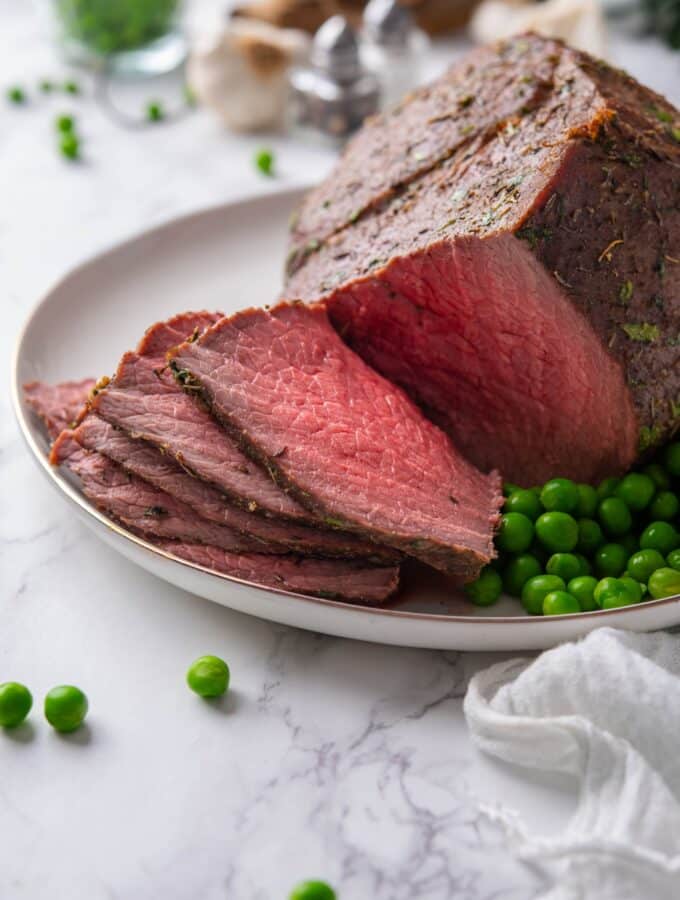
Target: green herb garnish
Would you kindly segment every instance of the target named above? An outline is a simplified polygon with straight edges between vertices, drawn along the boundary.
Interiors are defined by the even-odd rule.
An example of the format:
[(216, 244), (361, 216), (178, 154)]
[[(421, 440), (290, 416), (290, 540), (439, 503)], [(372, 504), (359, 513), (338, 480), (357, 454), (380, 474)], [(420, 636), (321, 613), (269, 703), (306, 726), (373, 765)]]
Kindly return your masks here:
[(659, 336), (659, 329), (657, 325), (646, 323), (630, 323), (621, 326), (623, 330), (631, 340), (648, 343), (656, 341)]
[(65, 92), (72, 95), (76, 95), (80, 94), (80, 87), (77, 82), (72, 80), (68, 80), (63, 84), (63, 88)]
[(633, 294), (633, 284), (631, 280), (626, 280), (621, 286), (619, 293), (619, 299), (621, 303), (626, 304), (629, 302)]
[(649, 111), (661, 122), (666, 123), (670, 123), (674, 120), (672, 115), (669, 111), (657, 106), (652, 107), (648, 107)]
[(541, 240), (548, 240), (551, 236), (551, 232), (550, 228), (546, 226), (540, 227), (533, 227), (529, 226), (521, 229), (516, 232), (517, 237), (528, 242), (531, 249), (535, 249), (540, 239)]

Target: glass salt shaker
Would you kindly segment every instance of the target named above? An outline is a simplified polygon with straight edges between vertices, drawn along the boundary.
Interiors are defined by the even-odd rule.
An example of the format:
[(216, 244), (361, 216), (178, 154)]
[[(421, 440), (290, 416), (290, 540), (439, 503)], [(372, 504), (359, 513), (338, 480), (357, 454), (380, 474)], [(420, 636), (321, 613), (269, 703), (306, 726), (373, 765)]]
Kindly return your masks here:
[(424, 63), (429, 47), (429, 40), (426, 34), (416, 26), (411, 11), (396, 0), (370, 0), (364, 12), (362, 33), (361, 56), (364, 65), (378, 76), (381, 88), (381, 104), (383, 108), (392, 106), (422, 81)]
[(337, 145), (358, 129), (366, 117), (378, 111), (380, 100), (380, 91), (378, 78), (362, 65), (356, 35), (344, 17), (337, 15), (327, 20), (318, 30), (313, 40), (309, 67), (293, 68), (290, 78), (295, 129), (304, 135)]

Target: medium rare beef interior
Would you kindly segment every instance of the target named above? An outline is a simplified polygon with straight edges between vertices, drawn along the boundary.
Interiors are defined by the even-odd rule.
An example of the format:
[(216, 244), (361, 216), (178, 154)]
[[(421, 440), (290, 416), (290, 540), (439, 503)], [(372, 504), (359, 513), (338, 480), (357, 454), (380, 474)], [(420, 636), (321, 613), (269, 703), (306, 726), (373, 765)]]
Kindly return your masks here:
[(226, 526), (256, 539), (269, 548), (268, 552), (296, 552), (308, 555), (335, 558), (361, 558), (379, 563), (398, 561), (398, 554), (391, 550), (360, 539), (354, 535), (256, 515), (231, 502), (215, 488), (188, 473), (172, 458), (147, 442), (131, 438), (91, 411), (70, 435), (82, 448), (99, 453), (114, 461), (127, 472), (140, 478), (184, 504), (204, 520)]
[[(149, 537), (199, 542), (216, 546), (231, 552), (259, 552), (265, 550), (261, 541), (226, 526), (202, 519), (190, 507), (163, 491), (127, 471), (107, 457), (95, 451), (85, 450), (74, 438), (72, 432), (65, 430), (55, 441), (50, 457), (53, 465), (64, 465), (78, 478), (84, 494), (101, 510), (111, 515), (133, 530)], [(266, 546), (266, 552), (286, 553), (285, 549)]]
[(485, 476), (461, 458), (443, 432), (430, 423), (404, 393), (371, 369), (338, 338), (322, 308), (311, 309), (301, 304), (283, 304), (271, 311), (249, 310), (219, 321), (197, 340), (183, 344), (167, 356), (179, 382), (188, 392), (201, 394), (216, 417), (249, 454), (266, 465), (275, 480), (308, 509), (331, 525), (348, 529), (404, 551), (462, 580), (471, 580), (493, 555), (492, 535), (501, 500), (499, 475)]
[(558, 474), (588, 481), (625, 470), (640, 452), (667, 439), (680, 422), (680, 115), (668, 102), (616, 69), (553, 41), (528, 34), (472, 53), (431, 86), (418, 90), (394, 110), (372, 120), (350, 144), (332, 175), (305, 199), (293, 228), (286, 297), (324, 302), (340, 335), (369, 363), (408, 392), (453, 438), (457, 446), (483, 470), (498, 466), (507, 479), (529, 485)]
[[(280, 490), (262, 470), (244, 455), (237, 445), (218, 425), (203, 406), (180, 389), (165, 365), (165, 352), (180, 341), (178, 333), (191, 334), (194, 327), (172, 323), (161, 322), (149, 329), (136, 351), (123, 356), (113, 379), (93, 400), (90, 408), (104, 419), (134, 438), (141, 439), (153, 444), (175, 459), (192, 474), (213, 485), (236, 503), (251, 511), (299, 522), (313, 523), (313, 519), (302, 507)], [(217, 317), (213, 316), (207, 324), (211, 324)]]
[[(274, 483), (267, 472), (247, 457), (227, 433), (213, 419), (199, 398), (185, 395), (166, 366), (165, 353), (188, 336), (193, 340), (207, 327), (219, 319), (219, 315), (206, 313), (184, 313), (149, 328), (134, 353), (124, 354), (113, 380), (100, 389), (75, 436), (82, 445), (108, 455), (133, 473), (147, 479), (190, 505), (201, 515), (214, 521), (216, 514), (229, 525), (280, 547), (326, 557), (359, 557), (380, 562), (394, 562), (398, 555), (392, 550), (350, 534), (330, 530)], [(260, 516), (276, 521), (260, 522)]]
[[(104, 435), (111, 441), (110, 427), (95, 415), (86, 415), (76, 430), (63, 430), (52, 447), (51, 460), (55, 465), (64, 465), (79, 481), (84, 494), (102, 511), (121, 522), (127, 529), (153, 543), (161, 549), (193, 563), (229, 576), (287, 590), (357, 602), (382, 603), (398, 589), (400, 566), (393, 564), (368, 565), (364, 559), (319, 559), (290, 554), (288, 546), (277, 546), (270, 540), (271, 531), (257, 537), (234, 529), (231, 521), (218, 521), (202, 515), (151, 480), (139, 477), (97, 449), (86, 449), (84, 444)], [(27, 401), (52, 433), (57, 420), (72, 421), (79, 414), (94, 380), (53, 385), (35, 383), (27, 386)], [(243, 512), (250, 519), (275, 529), (277, 524)], [(138, 460), (141, 449), (128, 446), (127, 451)], [(323, 539), (346, 539), (341, 535), (323, 533)], [(376, 556), (389, 557), (389, 552), (375, 547)], [(189, 476), (184, 476), (202, 489), (211, 490)], [(174, 484), (173, 477), (164, 481), (167, 488)], [(125, 435), (117, 434), (124, 441), (131, 441)], [(151, 454), (159, 453), (152, 447), (147, 447)], [(154, 480), (158, 474), (154, 465)], [(147, 457), (146, 465), (153, 464)]]

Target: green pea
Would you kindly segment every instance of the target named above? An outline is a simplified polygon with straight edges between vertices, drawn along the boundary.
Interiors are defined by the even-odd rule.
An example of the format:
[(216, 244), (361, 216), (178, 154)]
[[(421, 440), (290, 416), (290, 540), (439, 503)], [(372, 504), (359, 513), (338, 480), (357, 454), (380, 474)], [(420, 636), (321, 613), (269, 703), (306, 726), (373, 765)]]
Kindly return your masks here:
[(663, 458), (665, 467), (672, 477), (680, 477), (680, 442), (677, 441), (670, 444), (665, 449)]
[(654, 481), (648, 476), (642, 473), (632, 472), (623, 477), (615, 489), (615, 496), (622, 500), (629, 509), (635, 511), (641, 511), (647, 507), (651, 502), (656, 491), (656, 487)]
[(598, 517), (605, 531), (609, 534), (615, 536), (625, 535), (632, 528), (632, 517), (630, 511), (624, 502), (619, 497), (608, 497), (600, 502), (598, 509)]
[(521, 487), (513, 483), (509, 482), (504, 482), (502, 488), (503, 496), (508, 497), (513, 493), (522, 489)]
[(80, 155), (80, 142), (76, 135), (70, 132), (62, 134), (59, 145), (60, 151), (64, 157), (70, 160), (77, 160)]
[(621, 579), (615, 579), (616, 584), (601, 592), (599, 599), (600, 606), (603, 610), (618, 608), (631, 605), (638, 602), (638, 598), (635, 590), (633, 589)]
[(74, 118), (70, 115), (62, 114), (57, 117), (55, 121), (56, 130), (62, 133), (70, 133), (74, 132), (75, 124)]
[(578, 503), (574, 514), (580, 518), (591, 518), (596, 514), (598, 499), (596, 490), (591, 486), (587, 484), (577, 484), (578, 496)]
[(15, 682), (7, 682), (0, 685), (0, 726), (4, 728), (12, 728), (24, 721), (30, 711), (33, 702), (31, 693), (23, 684)]
[(662, 521), (656, 521), (648, 525), (642, 533), (640, 537), (640, 547), (643, 549), (657, 549), (661, 554), (666, 555), (680, 546), (680, 537), (672, 524)]
[(273, 175), (274, 159), (274, 155), (272, 151), (267, 149), (260, 149), (255, 155), (254, 159), (256, 168), (263, 174), (267, 176)]
[(336, 900), (336, 893), (327, 883), (316, 880), (304, 882), (295, 887), (289, 896), (289, 900)]
[(592, 566), (590, 562), (583, 554), (579, 553), (574, 553), (575, 556), (579, 563), (580, 569), (579, 575), (590, 575), (592, 571)]
[(560, 576), (566, 582), (582, 574), (580, 561), (574, 554), (568, 553), (556, 553), (551, 556), (548, 561), (546, 567), (547, 574)]
[(654, 499), (649, 508), (649, 515), (652, 520), (659, 521), (671, 521), (677, 517), (680, 512), (680, 502), (676, 494), (669, 491), (660, 491)]
[(548, 594), (554, 591), (560, 591), (565, 590), (566, 586), (564, 580), (558, 576), (550, 575), (538, 575), (529, 579), (525, 584), (522, 590), (521, 597), (522, 604), (527, 612), (534, 615), (541, 615), (543, 612), (543, 601)]
[(474, 581), (465, 585), (464, 590), (469, 599), (476, 605), (482, 607), (493, 605), (499, 598), (502, 592), (502, 581), (500, 573), (491, 567), (487, 566), (481, 572), (478, 578)]
[(566, 591), (552, 591), (544, 597), (542, 609), (543, 615), (560, 615), (580, 613), (581, 609), (578, 599)]
[(648, 584), (649, 593), (655, 599), (660, 599), (680, 594), (680, 571), (673, 568), (664, 567), (656, 570), (649, 579)]
[(556, 478), (547, 482), (542, 489), (540, 497), (542, 504), (546, 511), (558, 511), (569, 513), (575, 512), (579, 503), (579, 491), (577, 486), (572, 480), (561, 478)]
[(602, 605), (601, 599), (604, 592), (615, 587), (619, 580), (619, 579), (609, 576), (599, 580), (594, 590), (594, 599), (597, 603), (600, 608)]
[(157, 122), (162, 121), (165, 117), (165, 112), (162, 104), (158, 101), (149, 101), (146, 106), (146, 117), (149, 122)]
[(66, 733), (73, 731), (80, 727), (88, 713), (88, 701), (85, 695), (79, 688), (68, 685), (63, 685), (51, 689), (45, 697), (44, 706), (44, 713), (47, 720), (55, 730)]
[(26, 101), (26, 96), (24, 90), (18, 86), (13, 86), (7, 89), (6, 96), (9, 102), (18, 105), (24, 104)]
[(631, 594), (635, 598), (635, 602), (641, 602), (643, 595), (643, 586), (636, 580), (630, 576), (623, 574), (619, 580), (626, 586), (627, 586)]
[(64, 83), (63, 88), (65, 92), (72, 95), (76, 95), (80, 93), (80, 88), (76, 81), (69, 80)]
[(670, 479), (665, 469), (658, 463), (650, 463), (642, 469), (643, 473), (645, 474), (653, 480), (658, 490), (668, 490), (670, 487)]
[(597, 487), (596, 492), (599, 502), (607, 498), (614, 496), (615, 490), (619, 483), (620, 478), (611, 477), (603, 480)]
[(664, 557), (657, 550), (651, 549), (645, 549), (635, 552), (629, 559), (626, 567), (629, 574), (638, 581), (646, 583), (653, 572), (660, 568), (664, 567), (665, 563)]
[(503, 586), (506, 593), (518, 597), (520, 596), (524, 585), (529, 579), (542, 573), (542, 566), (538, 559), (531, 553), (525, 553), (517, 556), (510, 560), (503, 573)]
[(228, 687), (230, 678), (230, 671), (228, 665), (221, 658), (211, 655), (206, 655), (195, 660), (188, 669), (186, 679), (189, 688), (201, 697), (209, 698), (221, 696), (225, 693)]
[(512, 512), (519, 513), (525, 516), (533, 522), (541, 515), (544, 510), (540, 500), (533, 491), (529, 490), (520, 489), (511, 493), (504, 503), (504, 511), (508, 513)]
[(672, 568), (680, 571), (680, 547), (667, 555), (667, 559), (668, 565)]
[(519, 513), (511, 512), (502, 515), (495, 541), (497, 546), (500, 550), (512, 553), (521, 553), (529, 549), (534, 537), (534, 527), (530, 519)]
[(550, 511), (541, 515), (535, 523), (536, 535), (545, 548), (553, 552), (570, 552), (575, 548), (578, 541), (579, 531), (576, 520), (570, 514), (560, 511)]
[(611, 576), (619, 576), (625, 571), (628, 558), (628, 554), (623, 546), (617, 543), (608, 543), (599, 548), (596, 553), (594, 561), (596, 571), (600, 577)]
[(577, 549), (582, 553), (592, 555), (601, 545), (605, 543), (605, 539), (601, 528), (598, 522), (589, 518), (582, 518), (578, 520), (578, 534)]
[(577, 599), (582, 611), (593, 611), (599, 607), (594, 598), (594, 592), (598, 582), (593, 576), (585, 575), (571, 579), (567, 586), (567, 591)]

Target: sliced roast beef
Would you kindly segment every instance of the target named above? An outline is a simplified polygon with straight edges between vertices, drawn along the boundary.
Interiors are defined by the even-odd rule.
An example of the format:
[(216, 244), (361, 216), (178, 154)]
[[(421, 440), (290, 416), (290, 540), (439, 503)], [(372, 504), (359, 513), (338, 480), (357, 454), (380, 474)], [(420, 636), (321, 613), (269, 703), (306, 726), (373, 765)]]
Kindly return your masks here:
[(148, 330), (136, 353), (125, 353), (112, 381), (98, 393), (91, 408), (104, 419), (134, 438), (142, 439), (158, 447), (192, 474), (215, 486), (233, 501), (249, 510), (298, 522), (313, 524), (313, 517), (274, 483), (267, 473), (245, 456), (232, 439), (221, 429), (198, 399), (182, 392), (165, 366), (164, 352), (176, 342), (175, 334), (183, 328), (161, 323)]
[(24, 395), (27, 403), (43, 421), (49, 436), (53, 441), (61, 431), (72, 426), (75, 422), (85, 403), (88, 395), (96, 383), (93, 379), (84, 379), (79, 381), (68, 381), (53, 385), (40, 382), (32, 382), (24, 386)]
[(204, 543), (232, 552), (286, 552), (283, 548), (276, 548), (226, 526), (207, 521), (196, 514), (193, 509), (165, 492), (128, 472), (111, 460), (99, 453), (86, 450), (75, 440), (71, 431), (65, 429), (52, 446), (51, 459), (55, 465), (63, 465), (78, 478), (84, 495), (100, 509), (134, 530), (154, 537)]
[(473, 578), (493, 554), (492, 532), (501, 500), (498, 475), (484, 476), (459, 456), (446, 436), (422, 415), (405, 394), (371, 369), (338, 338), (323, 309), (283, 304), (270, 313), (253, 309), (222, 320), (193, 342), (183, 344), (169, 354), (170, 363), (185, 391), (200, 392), (215, 415), (252, 456), (264, 462), (276, 480), (309, 509), (328, 522), (359, 533), (413, 555), (462, 580)]
[(165, 551), (193, 563), (242, 580), (279, 589), (328, 598), (350, 600), (355, 602), (382, 603), (397, 591), (399, 580), (399, 568), (395, 566), (369, 567), (354, 561), (309, 559), (291, 556), (267, 557), (255, 554), (234, 554), (216, 547), (173, 541), (155, 540), (156, 544)]
[(64, 465), (78, 478), (84, 494), (104, 512), (167, 552), (227, 575), (260, 584), (302, 593), (375, 603), (386, 600), (398, 588), (399, 570), (397, 565), (376, 567), (348, 560), (318, 560), (289, 555), (274, 556), (261, 553), (262, 544), (227, 527), (205, 521), (168, 494), (129, 474), (114, 462), (101, 454), (84, 450), (67, 429), (56, 440), (52, 452), (55, 463)]
[(640, 452), (667, 439), (680, 423), (680, 114), (668, 102), (623, 73), (555, 41), (528, 34), (472, 53), (437, 82), (416, 92), (396, 109), (370, 122), (348, 148), (332, 176), (306, 198), (294, 229), (286, 297), (324, 302), (340, 335), (370, 364), (402, 387), (446, 430), (469, 459), (482, 468), (499, 467), (508, 479), (530, 485), (557, 473), (588, 481), (626, 469)]
[(255, 515), (227, 501), (224, 495), (210, 485), (190, 475), (176, 462), (153, 446), (143, 441), (135, 440), (106, 422), (95, 413), (90, 413), (71, 435), (85, 449), (98, 452), (116, 462), (126, 470), (185, 504), (205, 520), (231, 528), (286, 551), (326, 557), (358, 557), (377, 562), (392, 562), (398, 554), (388, 548), (383, 548), (350, 534), (314, 528), (292, 522), (280, 521)]

